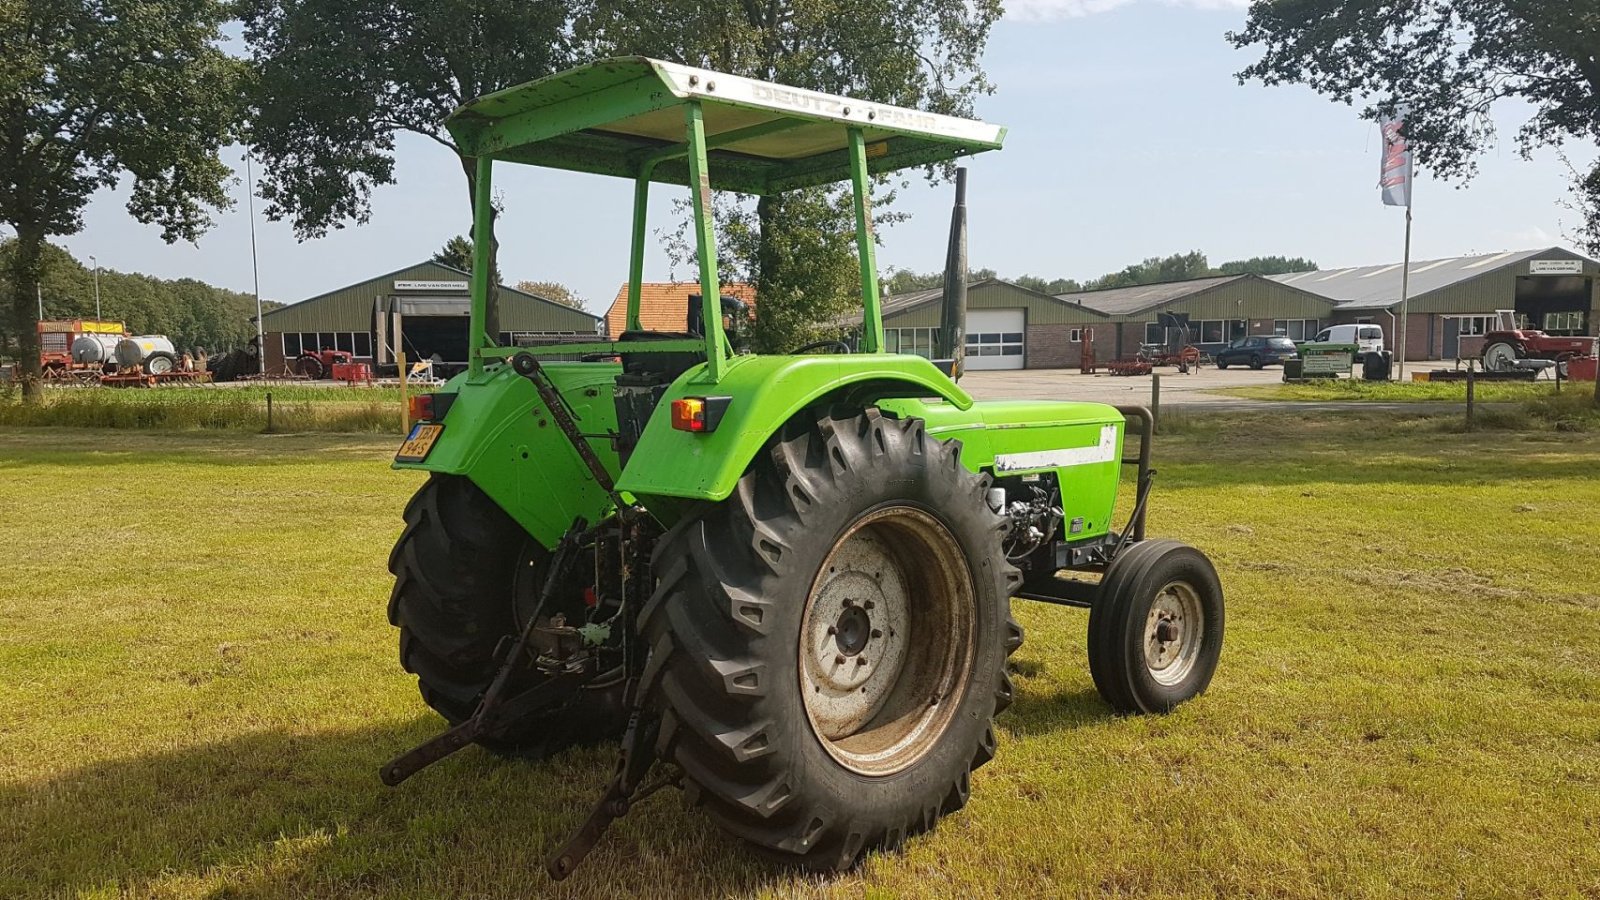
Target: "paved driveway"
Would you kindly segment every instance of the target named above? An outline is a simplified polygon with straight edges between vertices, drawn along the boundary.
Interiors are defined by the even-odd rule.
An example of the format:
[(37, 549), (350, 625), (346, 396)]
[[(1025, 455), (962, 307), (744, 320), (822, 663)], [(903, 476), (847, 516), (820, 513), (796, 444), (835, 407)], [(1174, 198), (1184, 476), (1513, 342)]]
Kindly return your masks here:
[[(981, 399), (1047, 399), (1078, 400), (1116, 404), (1149, 403), (1152, 395), (1152, 376), (1080, 375), (1077, 369), (1040, 369), (1035, 370), (967, 372), (960, 384), (974, 396)], [(1281, 368), (1269, 368), (1258, 371), (1236, 368), (1223, 370), (1207, 367), (1185, 375), (1178, 374), (1175, 368), (1160, 369), (1162, 405), (1202, 404), (1244, 405), (1256, 406), (1269, 404), (1211, 393), (1222, 388), (1282, 383)]]

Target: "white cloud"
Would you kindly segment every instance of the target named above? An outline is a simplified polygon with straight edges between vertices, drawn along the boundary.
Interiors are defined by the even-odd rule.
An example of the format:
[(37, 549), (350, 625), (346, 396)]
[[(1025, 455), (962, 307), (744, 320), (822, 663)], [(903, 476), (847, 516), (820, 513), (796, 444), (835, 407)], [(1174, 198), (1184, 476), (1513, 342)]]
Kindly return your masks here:
[[(1010, 0), (1006, 4), (1006, 17), (1023, 21), (1047, 21), (1083, 17), (1106, 12), (1136, 2), (1149, 2), (1149, 0)], [(1245, 9), (1249, 4), (1249, 0), (1158, 0), (1164, 5), (1204, 10), (1222, 10)]]

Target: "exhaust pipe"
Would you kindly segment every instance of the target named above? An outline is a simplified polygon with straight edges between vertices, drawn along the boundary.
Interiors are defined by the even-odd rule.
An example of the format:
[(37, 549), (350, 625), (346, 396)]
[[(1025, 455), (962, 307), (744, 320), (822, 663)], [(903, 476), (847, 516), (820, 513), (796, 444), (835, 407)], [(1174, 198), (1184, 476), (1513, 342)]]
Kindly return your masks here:
[(966, 193), (966, 169), (960, 166), (956, 170), (956, 193), (952, 216), (945, 272), (943, 301), (941, 310), (940, 347), (949, 363), (949, 373), (952, 379), (959, 380), (964, 371), (965, 325), (967, 298)]

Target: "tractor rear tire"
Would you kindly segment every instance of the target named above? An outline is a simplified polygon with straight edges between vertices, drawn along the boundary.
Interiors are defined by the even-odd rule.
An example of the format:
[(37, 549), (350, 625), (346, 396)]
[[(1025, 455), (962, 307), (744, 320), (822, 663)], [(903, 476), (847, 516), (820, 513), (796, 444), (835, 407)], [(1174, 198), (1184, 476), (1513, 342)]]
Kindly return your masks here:
[[(416, 677), (424, 701), (453, 725), (471, 716), (498, 668), (493, 653), (501, 638), (518, 630), (518, 609), (526, 609), (542, 584), (547, 552), (469, 479), (435, 474), (413, 497), (405, 511), (405, 528), (390, 555), (389, 568), (396, 578), (388, 608), (389, 621), (400, 629), (400, 664)], [(587, 687), (562, 706), (520, 721), (509, 729), (477, 741), (500, 755), (542, 759), (570, 746), (595, 743), (621, 736), (627, 717), (620, 678), (612, 687)], [(529, 672), (511, 684), (512, 690), (533, 685)]]
[(1224, 598), (1215, 567), (1200, 550), (1173, 540), (1146, 540), (1131, 545), (1115, 557), (1104, 575), (1089, 615), (1088, 653), (1092, 679), (1104, 700), (1120, 714), (1164, 713), (1207, 689), (1219, 660), (1224, 630)]
[(869, 409), (838, 412), (813, 421), (791, 421), (746, 470), (731, 497), (674, 526), (655, 551), (658, 588), (641, 613), (640, 627), (652, 649), (641, 689), (663, 717), (657, 751), (684, 771), (686, 791), (721, 827), (785, 862), (814, 871), (848, 870), (869, 850), (895, 848), (968, 802), (971, 773), (997, 752), (992, 718), (1012, 702), (1005, 658), (1022, 643), (1021, 628), (1010, 618), (1009, 599), (1021, 580), (1001, 551), (1002, 521), (984, 502), (989, 480), (962, 467), (959, 442), (934, 440), (919, 419), (893, 419)]
[(313, 380), (323, 379), (327, 374), (321, 360), (315, 355), (306, 354), (297, 357), (293, 364), (292, 370), (294, 374)]

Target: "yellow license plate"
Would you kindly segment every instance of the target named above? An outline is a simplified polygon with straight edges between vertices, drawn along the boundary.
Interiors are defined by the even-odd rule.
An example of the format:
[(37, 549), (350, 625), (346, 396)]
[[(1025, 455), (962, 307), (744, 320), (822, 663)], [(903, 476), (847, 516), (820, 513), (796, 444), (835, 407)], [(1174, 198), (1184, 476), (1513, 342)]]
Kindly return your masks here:
[(395, 456), (396, 462), (420, 462), (424, 460), (444, 428), (442, 424), (433, 424), (417, 423), (413, 428)]

